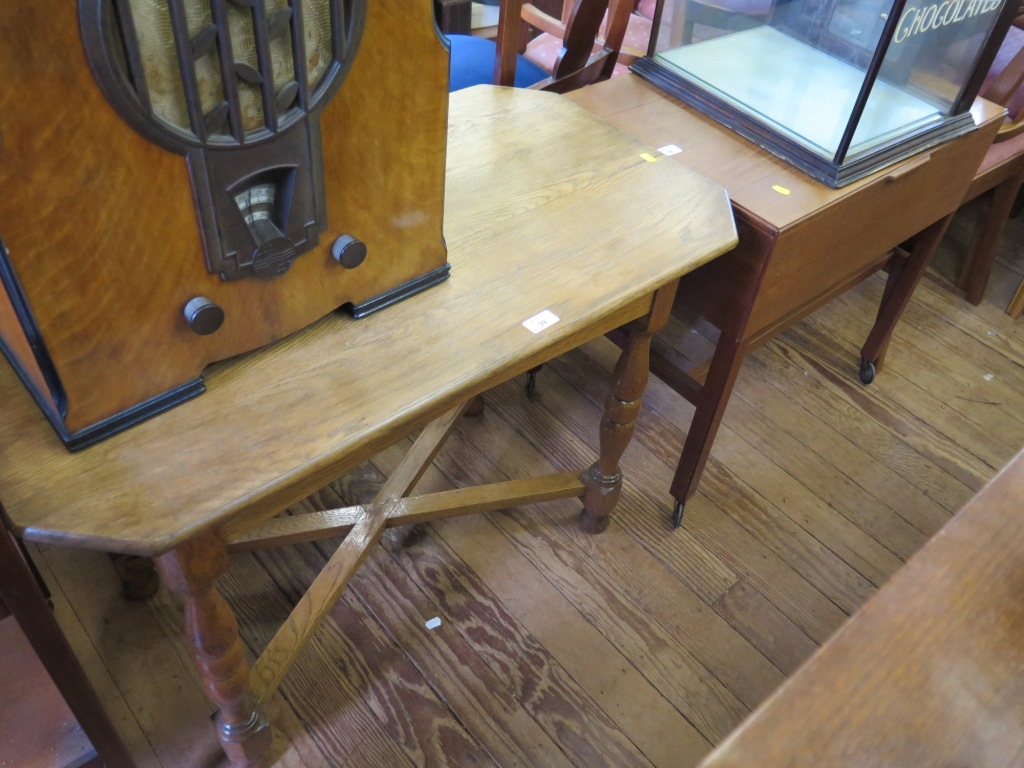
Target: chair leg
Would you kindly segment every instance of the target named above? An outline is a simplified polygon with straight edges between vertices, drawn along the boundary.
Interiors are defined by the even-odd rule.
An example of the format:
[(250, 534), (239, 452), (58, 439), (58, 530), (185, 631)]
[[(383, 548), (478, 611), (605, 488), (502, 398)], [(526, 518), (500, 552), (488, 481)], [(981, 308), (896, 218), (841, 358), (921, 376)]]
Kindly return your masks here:
[(982, 301), (996, 257), (1000, 238), (1022, 185), (1022, 179), (1019, 175), (996, 186), (987, 196), (986, 205), (980, 213), (970, 248), (968, 259), (964, 266), (959, 282), (960, 287), (964, 289), (967, 301), (976, 306)]
[(0, 524), (0, 600), (16, 619), (29, 642), (93, 746), (99, 758), (110, 768), (123, 766), (129, 768), (134, 765), (133, 760), (107, 716), (97, 695), (58, 624), (28, 561), (25, 557), (17, 541), (7, 528)]

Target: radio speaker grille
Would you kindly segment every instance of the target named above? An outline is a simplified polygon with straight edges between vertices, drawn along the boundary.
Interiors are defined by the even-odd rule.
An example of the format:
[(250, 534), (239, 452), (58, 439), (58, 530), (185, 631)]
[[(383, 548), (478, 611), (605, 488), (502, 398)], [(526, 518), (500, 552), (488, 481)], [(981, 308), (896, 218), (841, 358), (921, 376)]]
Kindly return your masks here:
[(81, 0), (82, 25), (87, 54), (103, 92), (127, 120), (149, 138), (179, 153), (191, 146), (227, 148), (254, 144), (280, 133), (329, 98), (342, 81), (356, 51), (365, 16), (365, 0)]

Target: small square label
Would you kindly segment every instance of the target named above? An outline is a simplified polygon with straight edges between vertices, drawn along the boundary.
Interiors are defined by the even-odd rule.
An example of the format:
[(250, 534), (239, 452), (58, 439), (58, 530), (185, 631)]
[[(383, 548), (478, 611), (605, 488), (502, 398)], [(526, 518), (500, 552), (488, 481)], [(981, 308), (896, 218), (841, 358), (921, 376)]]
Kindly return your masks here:
[(658, 152), (665, 156), (671, 156), (679, 153), (683, 150), (675, 144), (669, 144), (658, 149)]
[(528, 319), (522, 323), (527, 329), (536, 334), (559, 321), (559, 317), (549, 310), (545, 310)]

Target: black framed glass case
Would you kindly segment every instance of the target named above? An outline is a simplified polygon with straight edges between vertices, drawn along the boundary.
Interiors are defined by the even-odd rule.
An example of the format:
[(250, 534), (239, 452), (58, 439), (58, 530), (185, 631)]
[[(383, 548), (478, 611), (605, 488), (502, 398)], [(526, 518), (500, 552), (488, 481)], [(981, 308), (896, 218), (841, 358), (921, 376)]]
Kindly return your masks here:
[(831, 187), (839, 187), (926, 148), (973, 129), (974, 124), (969, 111), (986, 72), (1018, 7), (1012, 0), (934, 0), (658, 0), (650, 52), (632, 66), (635, 73), (776, 154)]

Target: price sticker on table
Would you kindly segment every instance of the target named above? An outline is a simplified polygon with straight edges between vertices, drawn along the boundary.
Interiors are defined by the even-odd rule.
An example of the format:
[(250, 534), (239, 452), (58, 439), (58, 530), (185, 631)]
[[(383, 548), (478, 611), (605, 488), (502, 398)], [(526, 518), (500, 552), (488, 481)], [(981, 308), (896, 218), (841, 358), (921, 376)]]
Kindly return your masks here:
[(524, 321), (522, 325), (535, 334), (545, 329), (558, 322), (560, 318), (549, 310), (545, 310)]

